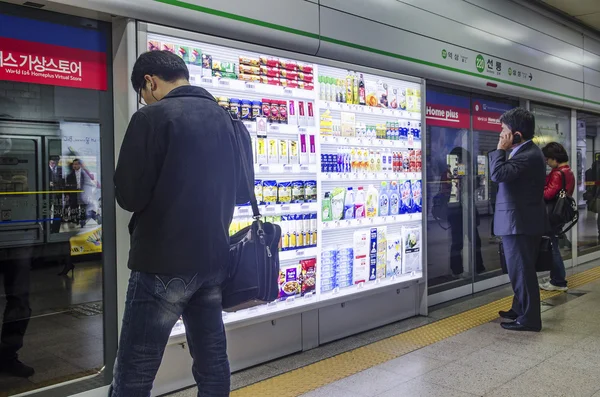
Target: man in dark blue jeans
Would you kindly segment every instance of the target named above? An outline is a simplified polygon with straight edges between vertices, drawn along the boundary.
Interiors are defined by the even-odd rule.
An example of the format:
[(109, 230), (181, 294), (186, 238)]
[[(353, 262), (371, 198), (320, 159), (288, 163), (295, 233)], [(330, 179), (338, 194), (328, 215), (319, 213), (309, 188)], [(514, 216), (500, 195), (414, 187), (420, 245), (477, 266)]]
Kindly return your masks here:
[(229, 228), (234, 212), (240, 156), (230, 117), (205, 89), (190, 86), (188, 69), (181, 58), (164, 50), (142, 54), (134, 66), (131, 79), (134, 88), (146, 105), (133, 115), (123, 142), (115, 175), (116, 197), (120, 206), (134, 214), (130, 223), (131, 243), (128, 266), (132, 271), (129, 284), (114, 378), (110, 394), (114, 397), (149, 397), (173, 326), (182, 316), (193, 363), (193, 374), (198, 386), (198, 396), (228, 397), (230, 389), (230, 375), (222, 313), (221, 284), (225, 278), (229, 253)]

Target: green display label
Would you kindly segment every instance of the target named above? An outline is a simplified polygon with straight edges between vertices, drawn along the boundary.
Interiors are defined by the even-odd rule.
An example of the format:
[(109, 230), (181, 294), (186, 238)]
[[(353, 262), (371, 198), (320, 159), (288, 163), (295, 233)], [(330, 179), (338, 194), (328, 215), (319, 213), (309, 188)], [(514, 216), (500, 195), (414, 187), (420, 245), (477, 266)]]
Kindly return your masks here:
[(442, 51), (442, 58), (445, 59), (447, 58), (447, 52), (444, 48)]

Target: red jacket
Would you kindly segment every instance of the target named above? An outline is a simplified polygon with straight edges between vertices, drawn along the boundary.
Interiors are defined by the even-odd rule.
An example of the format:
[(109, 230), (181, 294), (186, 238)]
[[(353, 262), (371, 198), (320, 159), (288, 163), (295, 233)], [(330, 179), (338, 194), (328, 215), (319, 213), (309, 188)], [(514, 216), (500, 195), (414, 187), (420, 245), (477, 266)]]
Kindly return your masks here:
[(562, 188), (563, 184), (561, 171), (560, 173), (559, 169), (563, 172), (566, 179), (566, 190), (568, 195), (571, 196), (573, 195), (575, 184), (575, 178), (569, 166), (565, 165), (552, 170), (546, 177), (546, 183), (544, 189), (544, 198), (547, 202), (555, 198)]

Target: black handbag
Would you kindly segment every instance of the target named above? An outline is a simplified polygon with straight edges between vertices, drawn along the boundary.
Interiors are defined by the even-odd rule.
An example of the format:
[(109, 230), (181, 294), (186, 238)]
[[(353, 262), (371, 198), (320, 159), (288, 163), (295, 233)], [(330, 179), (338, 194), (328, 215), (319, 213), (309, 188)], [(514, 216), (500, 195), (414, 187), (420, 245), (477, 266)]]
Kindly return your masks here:
[(280, 267), (279, 262), (279, 247), (281, 236), (281, 229), (279, 225), (262, 221), (254, 191), (254, 170), (251, 163), (252, 155), (249, 133), (241, 121), (232, 118), (237, 141), (241, 152), (241, 181), (237, 186), (244, 191), (238, 194), (238, 199), (249, 198), (254, 220), (252, 224), (230, 237), (230, 249), (228, 269), (228, 275), (222, 286), (222, 299), (223, 311), (232, 312), (271, 302), (277, 299), (279, 294), (279, 288), (278, 279)]
[(563, 171), (559, 170), (562, 176), (562, 187), (554, 200), (548, 204), (548, 217), (552, 233), (558, 236), (565, 234), (568, 231), (578, 222), (579, 215), (578, 206), (574, 199), (567, 194), (566, 187), (566, 179)]
[[(553, 266), (553, 256), (552, 251), (553, 247), (551, 238), (547, 236), (543, 236), (540, 242), (538, 257), (535, 266), (536, 272), (543, 272), (550, 271)], [(503, 242), (501, 240), (498, 246), (498, 251), (500, 259), (501, 267), (503, 273), (508, 274), (506, 259), (503, 246)]]

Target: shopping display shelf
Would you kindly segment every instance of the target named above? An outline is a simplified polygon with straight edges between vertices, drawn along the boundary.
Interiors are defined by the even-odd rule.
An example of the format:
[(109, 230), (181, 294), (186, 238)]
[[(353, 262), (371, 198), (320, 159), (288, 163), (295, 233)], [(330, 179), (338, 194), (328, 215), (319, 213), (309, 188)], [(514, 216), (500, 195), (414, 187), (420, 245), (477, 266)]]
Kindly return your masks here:
[(349, 137), (325, 135), (321, 135), (320, 141), (321, 145), (334, 145), (338, 146), (361, 147), (397, 148), (398, 149), (421, 149), (421, 140), (399, 140), (381, 139), (369, 137)]
[[(315, 202), (311, 203), (300, 203), (284, 204), (262, 205), (259, 206), (259, 212), (264, 216), (275, 216), (293, 214), (313, 213), (318, 212), (318, 203)], [(252, 217), (252, 208), (247, 204), (246, 206), (237, 206), (234, 213), (234, 217)]]
[(418, 172), (394, 172), (388, 171), (386, 172), (359, 172), (339, 173), (335, 172), (323, 173), (321, 179), (324, 182), (333, 181), (378, 181), (401, 180), (420, 180), (422, 173)]
[(411, 214), (405, 214), (358, 219), (342, 220), (322, 222), (322, 231), (348, 229), (355, 229), (374, 226), (384, 226), (418, 221), (422, 219), (422, 213), (415, 213)]
[(276, 98), (286, 99), (293, 98), (310, 100), (314, 101), (315, 95), (314, 90), (309, 90), (294, 88), (290, 88), (279, 86), (233, 79), (208, 76), (202, 76), (201, 69), (193, 70), (197, 68), (189, 64), (190, 72), (190, 83), (210, 90), (210, 92), (214, 94), (213, 90), (221, 94), (237, 97), (242, 93), (263, 95)]
[(319, 297), (320, 301), (326, 301), (338, 298), (343, 298), (360, 292), (369, 291), (373, 291), (393, 285), (397, 285), (412, 281), (416, 281), (422, 279), (423, 275), (422, 270), (413, 272), (375, 280), (353, 285), (345, 288), (337, 288), (333, 290), (321, 293)]
[(319, 254), (319, 249), (316, 247), (309, 247), (305, 248), (301, 248), (294, 250), (280, 251), (279, 256), (280, 262), (285, 262), (304, 259), (317, 257)]
[(393, 117), (395, 118), (409, 120), (421, 120), (421, 113), (417, 112), (411, 112), (404, 110), (399, 110), (380, 107), (376, 107), (361, 105), (350, 104), (328, 101), (319, 100), (317, 103), (320, 109), (326, 110), (350, 112), (355, 113), (362, 113), (375, 116)]
[(264, 175), (286, 175), (290, 174), (297, 175), (313, 175), (317, 173), (317, 164), (255, 164), (255, 173), (257, 176)]

